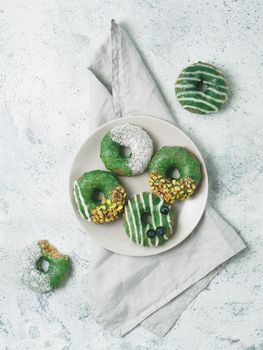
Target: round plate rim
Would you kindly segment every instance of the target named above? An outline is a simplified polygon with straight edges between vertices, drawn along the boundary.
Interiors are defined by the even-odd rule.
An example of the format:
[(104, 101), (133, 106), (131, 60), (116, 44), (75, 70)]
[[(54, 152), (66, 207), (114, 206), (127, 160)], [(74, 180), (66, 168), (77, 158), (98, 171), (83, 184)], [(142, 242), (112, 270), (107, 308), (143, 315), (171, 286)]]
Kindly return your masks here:
[[(116, 118), (105, 123), (94, 130), (81, 144), (78, 150), (72, 160), (69, 175), (69, 192), (71, 207), (77, 219), (81, 226), (89, 235), (92, 240), (97, 244), (109, 251), (116, 253), (120, 255), (137, 257), (158, 255), (163, 253), (174, 248), (183, 242), (194, 230), (196, 228), (202, 217), (206, 207), (208, 198), (208, 192), (209, 186), (208, 179), (208, 175), (204, 159), (199, 149), (189, 136), (183, 131), (174, 124), (173, 122), (154, 115), (136, 114), (129, 114), (120, 118)], [(96, 240), (95, 236), (90, 233), (85, 226), (81, 218), (77, 215), (73, 201), (72, 194), (72, 185), (71, 176), (74, 165), (79, 154), (88, 141), (93, 135), (97, 133), (102, 129), (106, 128), (111, 125), (116, 123), (116, 121), (121, 121), (125, 122), (133, 118), (156, 119), (162, 123), (168, 124), (174, 128), (192, 143), (198, 152), (198, 157), (201, 161), (202, 165), (203, 178), (207, 179), (206, 180), (206, 185), (203, 190), (205, 195), (205, 199), (203, 203), (203, 207), (201, 208), (199, 218), (191, 230), (182, 240), (177, 242), (174, 246), (167, 247), (165, 250), (165, 245), (159, 246), (164, 248), (162, 251), (157, 251), (153, 248), (148, 250), (150, 251), (146, 254), (128, 254), (124, 253), (117, 249), (115, 250), (104, 245)], [(137, 121), (133, 120), (129, 123), (136, 123)], [(128, 240), (126, 241), (131, 244)], [(138, 122), (137, 125), (140, 126)]]

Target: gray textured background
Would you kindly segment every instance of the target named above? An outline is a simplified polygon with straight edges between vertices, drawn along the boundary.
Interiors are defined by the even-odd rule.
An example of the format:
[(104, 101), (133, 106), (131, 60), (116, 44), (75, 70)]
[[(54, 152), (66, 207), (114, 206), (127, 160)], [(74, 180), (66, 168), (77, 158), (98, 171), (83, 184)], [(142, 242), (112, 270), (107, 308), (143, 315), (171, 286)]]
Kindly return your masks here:
[[(262, 159), (263, 141), (262, 137), (263, 59), (263, 3), (259, 0), (214, 1), (194, 0), (175, 1), (139, 0), (110, 1), (84, 0), (33, 0), (0, 0), (0, 53), (1, 179), (0, 186), (1, 208), (0, 271), (0, 349), (77, 349), (106, 350), (110, 349), (161, 350), (219, 350), (224, 349), (263, 350), (262, 225)], [(237, 230), (249, 245), (249, 249), (231, 262), (210, 285), (186, 310), (176, 325), (165, 338), (159, 338), (139, 327), (123, 339), (113, 337), (97, 325), (90, 312), (85, 291), (91, 287), (88, 280), (89, 260), (89, 241), (73, 214), (68, 198), (68, 175), (71, 162), (80, 145), (87, 137), (89, 129), (87, 66), (96, 48), (109, 32), (110, 20), (113, 17), (122, 22), (140, 49), (174, 112), (178, 123), (197, 143), (205, 158), (210, 176), (210, 202)], [(230, 100), (221, 112), (209, 117), (199, 117), (184, 111), (174, 97), (174, 80), (184, 66), (199, 60), (214, 63), (225, 71), (230, 87)], [(40, 238), (47, 238), (73, 258), (75, 272), (65, 288), (46, 295), (37, 295), (21, 286), (18, 270), (18, 257), (21, 249)]]

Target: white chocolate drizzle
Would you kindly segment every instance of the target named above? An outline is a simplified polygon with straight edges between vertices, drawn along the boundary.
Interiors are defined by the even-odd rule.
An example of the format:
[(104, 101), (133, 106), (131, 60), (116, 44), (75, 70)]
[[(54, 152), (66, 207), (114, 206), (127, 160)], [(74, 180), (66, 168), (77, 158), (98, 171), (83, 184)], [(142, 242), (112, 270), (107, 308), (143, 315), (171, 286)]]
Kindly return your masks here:
[[(84, 210), (85, 215), (88, 221), (92, 221), (91, 220), (88, 207), (83, 197), (79, 186), (78, 181), (74, 181), (74, 185), (73, 183), (74, 189), (74, 198), (76, 199), (78, 194), (79, 199)], [(78, 199), (76, 202), (79, 212), (81, 212), (80, 205), (79, 207)], [(76, 196), (75, 189), (77, 190), (77, 194)]]

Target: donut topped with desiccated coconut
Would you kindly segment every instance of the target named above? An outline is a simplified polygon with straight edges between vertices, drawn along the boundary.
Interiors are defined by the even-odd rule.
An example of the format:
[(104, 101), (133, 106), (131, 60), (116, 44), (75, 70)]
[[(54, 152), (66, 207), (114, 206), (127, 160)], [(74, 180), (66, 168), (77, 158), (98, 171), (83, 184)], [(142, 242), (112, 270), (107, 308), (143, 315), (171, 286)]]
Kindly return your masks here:
[[(140, 127), (129, 123), (125, 123), (116, 126), (111, 129), (111, 131), (104, 136), (101, 143), (101, 149), (100, 156), (106, 168), (114, 173), (118, 175), (129, 176), (139, 175), (146, 170), (153, 154), (153, 141), (146, 131)], [(130, 150), (130, 154), (125, 154), (125, 148)]]

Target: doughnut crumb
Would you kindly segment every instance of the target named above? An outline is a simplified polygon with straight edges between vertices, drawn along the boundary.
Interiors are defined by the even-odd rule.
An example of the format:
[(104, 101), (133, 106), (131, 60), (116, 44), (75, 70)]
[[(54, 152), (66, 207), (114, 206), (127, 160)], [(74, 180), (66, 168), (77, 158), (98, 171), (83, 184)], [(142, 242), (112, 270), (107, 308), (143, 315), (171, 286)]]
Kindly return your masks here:
[(41, 250), (44, 254), (46, 254), (55, 259), (66, 258), (66, 256), (62, 254), (58, 251), (56, 247), (55, 247), (46, 240), (40, 240), (39, 242), (38, 240), (38, 245)]

